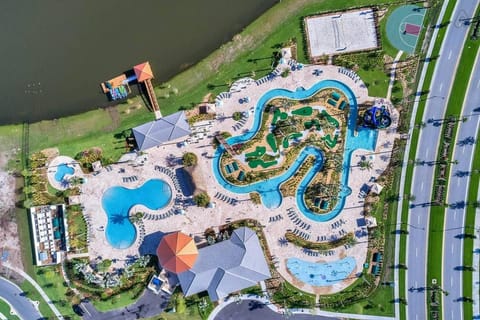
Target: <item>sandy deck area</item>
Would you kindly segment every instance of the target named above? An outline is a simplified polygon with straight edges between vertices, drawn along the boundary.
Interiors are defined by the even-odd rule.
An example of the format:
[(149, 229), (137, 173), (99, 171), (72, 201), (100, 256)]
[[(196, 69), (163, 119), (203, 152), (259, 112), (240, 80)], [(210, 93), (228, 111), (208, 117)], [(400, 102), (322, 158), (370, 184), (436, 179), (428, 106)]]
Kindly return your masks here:
[[(350, 87), (355, 94), (358, 103), (375, 100), (370, 97), (362, 81), (357, 81), (338, 71), (338, 66), (305, 66), (302, 70), (293, 72), (286, 78), (279, 77), (259, 85), (252, 83), (247, 85), (239, 92), (232, 93), (231, 98), (225, 99), (222, 106), (217, 107), (217, 114), (223, 115), (214, 123), (210, 133), (202, 139), (181, 148), (174, 144), (165, 145), (150, 149), (142, 156), (143, 164), (127, 163), (112, 165), (109, 171), (104, 168), (97, 176), (89, 175), (81, 188), (81, 202), (84, 207), (84, 213), (91, 221), (89, 251), (89, 256), (93, 259), (97, 257), (123, 259), (130, 255), (154, 253), (160, 239), (164, 233), (180, 230), (193, 236), (197, 242), (203, 242), (203, 232), (210, 227), (215, 228), (229, 220), (249, 218), (257, 219), (265, 228), (265, 233), (271, 254), (280, 262), (278, 270), (285, 279), (308, 292), (322, 294), (338, 292), (351, 284), (356, 278), (352, 277), (328, 287), (314, 287), (301, 283), (290, 274), (286, 266), (286, 260), (293, 257), (313, 262), (332, 262), (346, 256), (353, 256), (357, 262), (353, 274), (361, 271), (366, 258), (368, 242), (366, 236), (358, 236), (356, 245), (350, 248), (341, 247), (336, 249), (334, 255), (317, 257), (308, 256), (299, 248), (291, 244), (282, 246), (279, 239), (284, 237), (286, 230), (298, 228), (286, 213), (288, 208), (297, 206), (293, 197), (284, 198), (280, 207), (272, 210), (252, 203), (247, 194), (237, 194), (231, 193), (218, 184), (212, 173), (212, 156), (214, 152), (212, 145), (213, 133), (220, 131), (228, 131), (235, 135), (241, 134), (252, 126), (254, 116), (250, 116), (242, 128), (236, 131), (232, 129), (236, 123), (231, 117), (233, 112), (250, 110), (264, 93), (275, 88), (284, 88), (295, 91), (298, 87), (308, 88), (323, 79), (338, 80)], [(170, 177), (155, 169), (155, 166), (169, 167), (167, 158), (175, 157), (180, 158), (185, 151), (196, 153), (198, 157), (198, 170), (201, 179), (206, 182), (202, 185), (215, 203), (215, 207), (206, 209), (190, 204), (184, 206), (185, 214), (174, 215), (160, 220), (144, 220), (142, 224), (146, 234), (138, 237), (131, 247), (121, 250), (110, 247), (102, 228), (107, 225), (107, 218), (101, 204), (104, 191), (113, 186), (124, 186), (128, 188), (137, 188), (151, 178), (160, 178), (173, 185)], [(345, 232), (365, 231), (365, 227), (359, 225), (357, 220), (363, 218), (363, 199), (358, 196), (360, 188), (373, 177), (378, 177), (385, 169), (388, 164), (396, 133), (394, 129), (379, 131), (375, 152), (380, 154), (372, 155), (372, 151), (360, 150), (353, 151), (348, 186), (352, 190), (341, 213), (334, 220), (322, 223), (313, 221), (299, 214), (300, 219), (312, 226), (307, 232), (312, 242), (325, 235), (329, 240), (333, 235), (340, 236)], [(173, 208), (179, 207), (174, 200), (182, 197), (174, 189), (172, 199), (166, 207), (156, 211), (150, 210), (142, 206), (136, 206), (130, 211), (142, 211), (151, 214), (162, 214)], [(356, 165), (363, 156), (371, 160), (374, 167), (370, 170), (362, 170)], [(235, 205), (229, 204), (213, 197), (218, 192), (239, 201)], [(396, 128), (398, 119), (395, 109), (391, 108), (393, 121), (391, 128)], [(137, 176), (138, 180), (131, 182), (124, 182), (122, 177)], [(341, 219), (346, 222), (340, 227), (333, 228), (332, 223)], [(251, 102), (243, 104), (238, 103), (239, 98), (249, 97)], [(274, 222), (269, 222), (270, 217), (279, 216), (284, 217)], [(324, 71), (318, 76), (313, 73), (316, 68)]]

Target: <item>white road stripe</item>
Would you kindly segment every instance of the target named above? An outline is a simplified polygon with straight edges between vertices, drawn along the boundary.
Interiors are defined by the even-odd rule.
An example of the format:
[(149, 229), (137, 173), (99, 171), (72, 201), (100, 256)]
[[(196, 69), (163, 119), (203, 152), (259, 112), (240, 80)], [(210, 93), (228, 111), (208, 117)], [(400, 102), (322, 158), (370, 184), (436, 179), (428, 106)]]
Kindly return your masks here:
[(443, 87), (443, 83), (442, 82), (439, 86), (439, 91), (441, 91)]
[(452, 51), (451, 49), (448, 56), (448, 60), (450, 60), (452, 56)]
[(421, 216), (419, 214), (417, 217), (417, 224), (420, 225), (420, 220)]
[(416, 257), (418, 257), (418, 249), (417, 247), (415, 251), (416, 253)]
[(429, 153), (429, 149), (426, 149), (425, 154), (425, 158), (428, 158)]
[(422, 181), (420, 189), (423, 190), (424, 186), (424, 182)]
[(480, 88), (480, 79), (477, 83), (477, 84), (476, 88)]

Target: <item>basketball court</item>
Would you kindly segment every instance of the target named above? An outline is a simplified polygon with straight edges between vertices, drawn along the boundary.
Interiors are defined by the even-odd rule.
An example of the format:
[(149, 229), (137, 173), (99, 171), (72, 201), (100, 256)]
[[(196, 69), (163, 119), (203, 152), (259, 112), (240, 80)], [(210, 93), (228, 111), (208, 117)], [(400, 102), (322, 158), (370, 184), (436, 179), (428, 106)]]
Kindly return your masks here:
[(410, 54), (414, 53), (417, 44), (418, 38), (422, 30), (422, 26), (425, 13), (425, 9), (421, 7), (413, 5), (406, 5), (398, 8), (393, 11), (388, 18), (386, 26), (387, 37), (391, 44), (396, 48)]

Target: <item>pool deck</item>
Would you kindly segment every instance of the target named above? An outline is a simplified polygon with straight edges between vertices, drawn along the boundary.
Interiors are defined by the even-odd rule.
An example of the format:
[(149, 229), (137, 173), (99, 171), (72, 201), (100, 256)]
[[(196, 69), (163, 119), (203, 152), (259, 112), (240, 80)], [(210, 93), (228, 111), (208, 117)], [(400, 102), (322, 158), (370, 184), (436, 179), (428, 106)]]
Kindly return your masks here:
[(48, 164), (47, 175), (48, 180), (51, 186), (58, 190), (65, 190), (66, 188), (60, 182), (55, 179), (55, 175), (57, 171), (57, 168), (59, 165), (66, 164), (74, 169), (74, 173), (71, 175), (66, 175), (68, 179), (68, 177), (78, 176), (79, 177), (83, 176), (83, 172), (78, 162), (72, 158), (67, 156), (57, 156)]
[[(355, 276), (328, 287), (313, 287), (297, 280), (286, 269), (286, 259), (294, 257), (312, 262), (332, 262), (346, 256), (353, 256), (357, 264), (352, 276), (361, 271), (367, 252), (367, 235), (357, 239), (357, 244), (348, 249), (341, 247), (334, 250), (335, 254), (328, 256), (312, 257), (290, 243), (285, 247), (280, 244), (279, 239), (284, 237), (286, 229), (298, 229), (309, 234), (311, 241), (316, 241), (317, 236), (339, 236), (339, 231), (352, 232), (362, 228), (357, 226), (357, 219), (362, 218), (363, 202), (358, 196), (361, 186), (369, 181), (372, 176), (377, 177), (384, 171), (389, 162), (394, 139), (398, 137), (394, 129), (398, 123), (398, 113), (391, 107), (392, 124), (390, 129), (379, 131), (375, 153), (379, 153), (372, 158), (373, 168), (369, 170), (361, 170), (357, 165), (351, 168), (348, 184), (353, 191), (346, 199), (345, 207), (335, 219), (324, 223), (312, 221), (298, 213), (301, 219), (311, 225), (311, 229), (306, 231), (296, 226), (286, 214), (287, 208), (297, 208), (294, 197), (283, 198), (283, 202), (279, 208), (271, 210), (251, 202), (248, 194), (232, 194), (219, 185), (213, 176), (211, 155), (215, 152), (211, 144), (214, 131), (228, 131), (234, 134), (241, 134), (243, 129), (252, 127), (253, 116), (249, 117), (242, 129), (235, 131), (231, 128), (237, 123), (231, 118), (232, 112), (249, 110), (267, 90), (279, 88), (294, 90), (299, 87), (307, 88), (320, 81), (328, 79), (341, 81), (352, 89), (359, 103), (372, 100), (361, 81), (355, 82), (345, 74), (339, 73), (336, 66), (307, 66), (285, 78), (279, 77), (260, 85), (250, 84), (240, 91), (232, 93), (230, 98), (223, 101), (223, 105), (216, 108), (217, 114), (223, 114), (224, 118), (215, 121), (207, 137), (191, 143), (186, 147), (180, 148), (175, 144), (166, 145), (151, 149), (141, 156), (146, 158), (141, 165), (126, 163), (112, 165), (109, 171), (104, 168), (97, 176), (89, 175), (85, 184), (81, 186), (81, 202), (84, 207), (84, 213), (91, 220), (89, 254), (91, 260), (97, 257), (121, 259), (130, 255), (139, 255), (139, 247), (141, 253), (154, 253), (161, 233), (166, 233), (180, 230), (195, 237), (196, 242), (204, 242), (203, 233), (207, 228), (225, 224), (227, 220), (233, 220), (249, 218), (257, 219), (265, 226), (264, 231), (272, 256), (279, 261), (278, 270), (285, 279), (307, 292), (319, 294), (337, 293), (357, 280)], [(132, 211), (142, 211), (153, 214), (161, 214), (171, 209), (174, 205), (173, 199), (181, 196), (174, 189), (170, 177), (154, 169), (156, 165), (168, 167), (167, 158), (170, 154), (180, 159), (185, 151), (196, 153), (198, 157), (198, 178), (206, 182), (201, 188), (205, 189), (215, 203), (215, 208), (200, 208), (193, 205), (184, 206), (185, 215), (174, 215), (162, 220), (144, 220), (145, 237), (142, 244), (138, 236), (134, 244), (129, 248), (121, 250), (115, 249), (109, 245), (101, 228), (106, 226), (107, 218), (101, 204), (103, 192), (108, 188), (114, 186), (123, 186), (129, 188), (137, 188), (149, 179), (156, 178), (163, 179), (172, 185), (172, 201), (164, 208), (155, 212), (142, 206), (135, 206)], [(218, 192), (237, 200), (238, 204), (234, 206), (212, 197)], [(372, 151), (357, 150), (352, 153), (352, 164), (356, 164), (362, 156), (369, 157)], [(332, 222), (342, 219), (346, 222), (338, 228), (332, 229)], [(137, 176), (139, 180), (124, 183), (122, 177)], [(283, 219), (269, 223), (269, 217), (281, 215)], [(251, 98), (249, 103), (239, 104), (238, 100), (245, 97)], [(324, 72), (317, 77), (312, 73), (317, 68)], [(123, 262), (117, 262), (121, 268)]]

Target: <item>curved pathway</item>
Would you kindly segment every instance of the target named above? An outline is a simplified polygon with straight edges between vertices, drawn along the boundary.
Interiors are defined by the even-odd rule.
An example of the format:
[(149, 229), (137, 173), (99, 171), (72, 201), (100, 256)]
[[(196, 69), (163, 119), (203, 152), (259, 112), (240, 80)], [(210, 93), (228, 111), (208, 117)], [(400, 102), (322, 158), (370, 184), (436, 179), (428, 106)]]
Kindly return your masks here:
[[(4, 263), (3, 266), (12, 270), (19, 274), (25, 279), (31, 283), (40, 294), (45, 301), (47, 303), (58, 319), (64, 319), (60, 312), (59, 311), (55, 306), (48, 296), (33, 278), (32, 278), (26, 273), (22, 270), (12, 266), (7, 263)], [(27, 318), (25, 319), (29, 319), (31, 318)]]
[[(43, 317), (29, 298), (24, 295), (22, 290), (17, 285), (2, 277), (0, 277), (0, 297), (6, 301), (20, 318), (25, 319), (39, 319)], [(10, 316), (7, 314), (3, 316)]]

